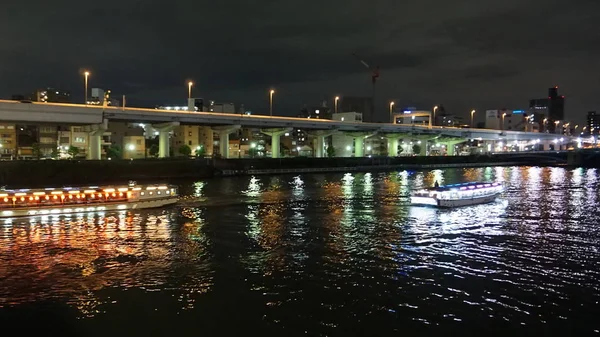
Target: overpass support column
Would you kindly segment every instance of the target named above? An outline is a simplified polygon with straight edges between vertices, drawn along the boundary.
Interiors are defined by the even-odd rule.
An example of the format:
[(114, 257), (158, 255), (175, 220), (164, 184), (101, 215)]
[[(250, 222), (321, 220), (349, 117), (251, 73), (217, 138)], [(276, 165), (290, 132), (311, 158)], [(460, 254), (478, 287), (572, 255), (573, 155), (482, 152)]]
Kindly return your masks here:
[(352, 131), (350, 132), (344, 132), (348, 135), (354, 137), (354, 157), (364, 157), (364, 140), (369, 137), (375, 134), (374, 132), (364, 132)]
[(426, 156), (427, 154), (428, 145), (428, 141), (433, 140), (439, 138), (439, 135), (413, 135), (413, 142), (417, 144), (417, 146), (418, 144), (420, 149), (418, 155), (421, 156)]
[(222, 126), (213, 127), (214, 131), (218, 132), (219, 136), (219, 150), (221, 157), (226, 159), (229, 158), (229, 135), (235, 131), (241, 128), (241, 125), (228, 125)]
[(104, 119), (102, 123), (93, 125), (86, 127), (86, 131), (88, 132), (88, 136), (89, 140), (88, 144), (87, 160), (101, 160), (101, 150), (102, 136), (108, 128), (108, 120)]
[(178, 122), (167, 122), (169, 123), (164, 123), (152, 125), (152, 126), (159, 134), (159, 151), (158, 158), (166, 158), (170, 156), (169, 133), (176, 127), (181, 124)]
[(314, 141), (313, 146), (315, 153), (315, 157), (320, 158), (326, 157), (325, 156), (324, 150), (325, 146), (325, 138), (333, 134), (336, 131), (331, 131), (319, 130), (317, 131), (312, 131), (308, 132), (309, 137), (310, 136), (315, 137)]
[(402, 136), (401, 134), (387, 134), (383, 135), (388, 139), (387, 145), (387, 149), (388, 155), (390, 157), (394, 157), (398, 156), (398, 152), (399, 140)]
[(280, 156), (280, 139), (281, 135), (292, 130), (291, 128), (274, 128), (270, 129), (262, 129), (261, 131), (262, 133), (270, 136), (271, 138), (271, 148), (272, 158), (279, 158)]
[(448, 156), (452, 156), (456, 155), (455, 148), (456, 145), (462, 143), (466, 141), (466, 139), (459, 139), (455, 138), (453, 139), (448, 139), (440, 140), (440, 143), (446, 146), (446, 152)]

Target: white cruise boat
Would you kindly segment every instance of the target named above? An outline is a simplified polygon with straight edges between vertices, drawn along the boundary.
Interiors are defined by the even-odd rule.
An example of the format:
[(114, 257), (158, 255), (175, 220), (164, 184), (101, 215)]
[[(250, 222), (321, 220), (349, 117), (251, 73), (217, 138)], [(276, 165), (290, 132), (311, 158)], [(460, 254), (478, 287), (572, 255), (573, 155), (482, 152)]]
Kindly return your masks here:
[(0, 218), (42, 215), (54, 215), (103, 211), (113, 211), (162, 207), (178, 202), (178, 192), (176, 186), (166, 185), (138, 185), (131, 183), (127, 186), (99, 186), (34, 189), (0, 190)]
[(430, 206), (445, 208), (449, 208), (474, 205), (493, 202), (504, 190), (502, 183), (469, 182), (471, 183), (456, 184), (429, 188), (415, 191), (411, 196), (411, 205)]

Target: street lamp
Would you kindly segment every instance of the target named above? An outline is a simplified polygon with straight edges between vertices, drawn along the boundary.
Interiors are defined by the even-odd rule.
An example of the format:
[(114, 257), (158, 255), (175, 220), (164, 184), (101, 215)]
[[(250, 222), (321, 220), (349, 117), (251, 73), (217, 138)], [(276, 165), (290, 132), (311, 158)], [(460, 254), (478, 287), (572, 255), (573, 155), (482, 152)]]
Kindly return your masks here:
[(472, 110), (471, 113), (471, 128), (473, 128), (473, 124), (474, 120), (473, 122), (475, 111), (476, 113), (476, 110)]
[(135, 145), (133, 144), (129, 144), (128, 146), (128, 150), (133, 151), (135, 150)]
[(271, 89), (269, 93), (269, 106), (270, 116), (274, 115), (273, 114), (273, 96), (275, 92), (275, 90)]
[(337, 113), (338, 111), (338, 102), (340, 98), (339, 96), (335, 96), (334, 101), (334, 112)]
[(395, 104), (394, 100), (393, 102), (392, 100), (389, 104), (389, 111), (391, 123), (395, 124), (395, 122), (392, 115), (393, 111), (393, 107)]
[(433, 123), (431, 124), (435, 125), (435, 115), (436, 111), (438, 108), (437, 104), (435, 107), (434, 105), (433, 112)]
[(188, 83), (188, 99), (192, 97), (192, 89), (193, 83), (194, 82), (190, 81)]
[(84, 97), (85, 103), (83, 104), (87, 104), (88, 100), (88, 81), (90, 74), (90, 72), (89, 71), (85, 71), (84, 74), (84, 82), (85, 92)]
[(504, 120), (505, 122), (505, 117), (507, 114), (508, 113), (503, 113), (502, 116), (502, 126), (501, 130), (504, 130), (504, 124), (505, 126)]

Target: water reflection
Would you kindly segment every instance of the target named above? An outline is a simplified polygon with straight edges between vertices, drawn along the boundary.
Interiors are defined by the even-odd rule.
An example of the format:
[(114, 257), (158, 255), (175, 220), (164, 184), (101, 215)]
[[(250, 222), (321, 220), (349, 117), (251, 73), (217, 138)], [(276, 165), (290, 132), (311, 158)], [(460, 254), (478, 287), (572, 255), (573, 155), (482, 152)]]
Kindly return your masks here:
[[(164, 311), (153, 316), (175, 326), (182, 321), (164, 317), (165, 312), (192, 312), (193, 320), (217, 321), (234, 311), (242, 313), (231, 319), (232, 325), (266, 327), (284, 335), (299, 326), (310, 335), (331, 335), (365, 325), (385, 334), (412, 326), (448, 326), (455, 321), (487, 325), (501, 322), (512, 329), (561, 322), (589, 332), (596, 319), (590, 316), (600, 298), (599, 278), (600, 218), (597, 208), (599, 185), (597, 170), (532, 167), (498, 167), (439, 170), (226, 178), (181, 186), (190, 199), (204, 202), (148, 212), (39, 218), (31, 221), (14, 220), (0, 226), (0, 305), (20, 305), (47, 299), (59, 299), (90, 317), (113, 317), (125, 303), (144, 297)], [(414, 188), (477, 180), (504, 182), (508, 188), (500, 200), (491, 204), (448, 210), (408, 206), (408, 195)]]

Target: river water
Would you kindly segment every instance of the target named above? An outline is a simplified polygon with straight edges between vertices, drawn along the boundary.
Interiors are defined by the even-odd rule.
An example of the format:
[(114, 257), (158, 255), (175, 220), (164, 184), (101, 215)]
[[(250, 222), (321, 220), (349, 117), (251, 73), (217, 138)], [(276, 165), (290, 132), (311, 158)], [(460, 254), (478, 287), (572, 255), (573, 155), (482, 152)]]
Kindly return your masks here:
[[(600, 213), (598, 209), (600, 172), (593, 169), (511, 167), (342, 174), (322, 174), (225, 178), (183, 183), (181, 189), (186, 196), (182, 205), (165, 209), (56, 218), (14, 219), (0, 224), (0, 323), (24, 334), (33, 332), (66, 336), (211, 336), (215, 335), (310, 336), (385, 336), (405, 333), (458, 334), (564, 333), (568, 335), (596, 335), (600, 327), (600, 263)], [(433, 185), (435, 180), (442, 184), (481, 180), (506, 182), (507, 192), (497, 203), (451, 210), (440, 210), (407, 206), (409, 192), (415, 188)]]

